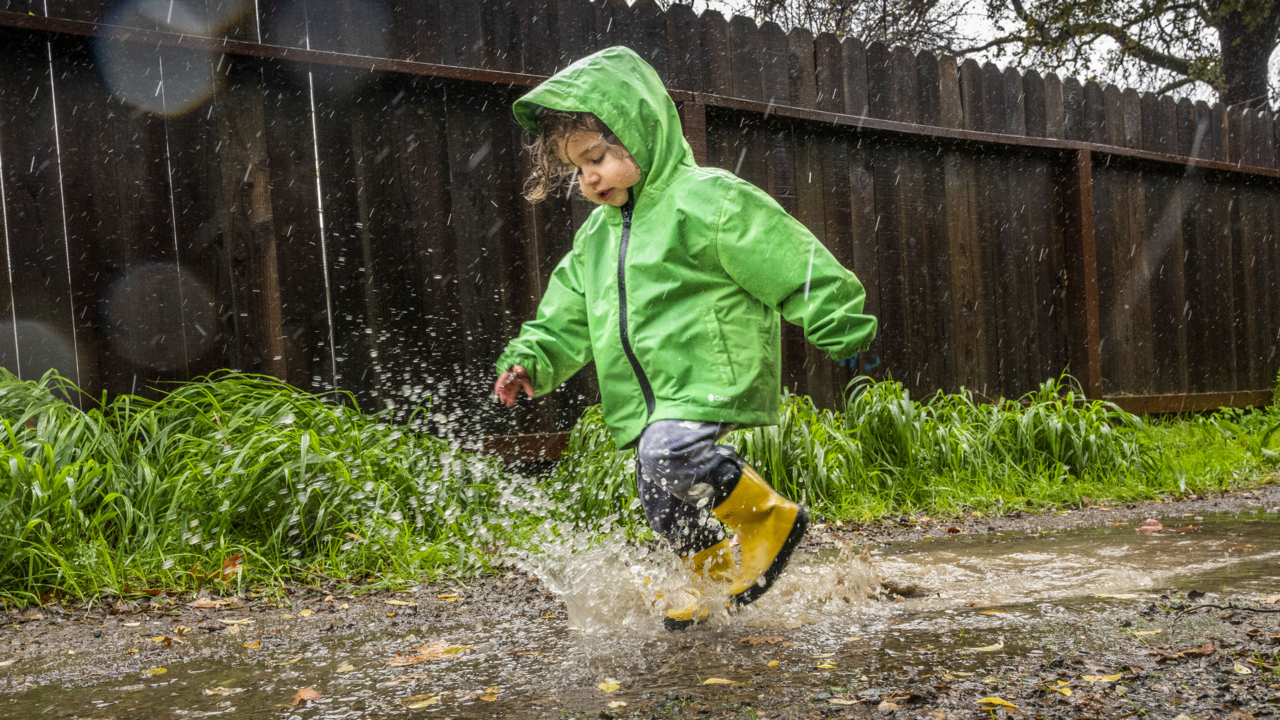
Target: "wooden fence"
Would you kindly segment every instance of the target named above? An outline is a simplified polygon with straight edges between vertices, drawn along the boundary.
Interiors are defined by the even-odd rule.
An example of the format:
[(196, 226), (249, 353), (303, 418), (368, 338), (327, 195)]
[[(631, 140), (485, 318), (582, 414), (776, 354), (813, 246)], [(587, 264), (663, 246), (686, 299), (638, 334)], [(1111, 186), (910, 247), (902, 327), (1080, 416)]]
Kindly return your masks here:
[[(1131, 410), (1157, 412), (1267, 403), (1280, 359), (1277, 122), (1273, 116), (874, 45), (676, 7), (663, 13), (651, 1), (423, 1), (394, 6), (380, 0), (176, 0), (178, 21), (170, 3), (50, 2), (48, 7), (11, 1), (0, 15), (0, 147), (5, 253), (0, 282), (0, 363), (28, 377), (55, 366), (93, 393), (135, 392), (226, 367), (275, 375), (303, 388), (349, 390), (367, 407), (395, 406), (402, 415), (427, 404), (430, 427), (470, 437), (565, 431), (597, 393), (590, 369), (553, 395), (508, 414), (489, 399), (494, 358), (536, 306), (544, 281), (590, 208), (581, 199), (528, 206), (517, 194), (528, 167), (509, 102), (569, 61), (612, 43), (630, 45), (651, 62), (670, 86), (696, 154), (765, 188), (864, 280), (883, 331), (858, 371), (900, 379), (917, 395), (966, 386), (988, 397), (1017, 396), (1069, 368), (1093, 397), (1110, 397)], [(797, 327), (784, 328), (785, 383), (832, 406), (851, 375), (806, 346)], [(508, 449), (554, 453), (562, 435), (504, 441)]]

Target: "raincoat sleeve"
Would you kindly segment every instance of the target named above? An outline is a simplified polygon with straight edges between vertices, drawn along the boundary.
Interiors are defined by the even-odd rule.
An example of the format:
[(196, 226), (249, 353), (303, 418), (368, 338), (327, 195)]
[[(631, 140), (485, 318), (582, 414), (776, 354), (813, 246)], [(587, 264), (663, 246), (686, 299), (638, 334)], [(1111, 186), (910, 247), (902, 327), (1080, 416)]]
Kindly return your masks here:
[(719, 216), (717, 251), (722, 266), (737, 283), (767, 306), (774, 308), (787, 320), (802, 327), (807, 340), (839, 362), (865, 350), (876, 334), (877, 318), (863, 313), (866, 290), (854, 274), (843, 266), (813, 234), (765, 193), (747, 182), (735, 181), (726, 193)]
[(495, 365), (500, 375), (515, 365), (522, 365), (530, 374), (535, 395), (539, 396), (549, 393), (593, 359), (579, 256), (576, 247), (562, 259), (552, 273), (545, 293), (539, 305), (535, 319), (524, 323), (518, 336), (510, 342)]

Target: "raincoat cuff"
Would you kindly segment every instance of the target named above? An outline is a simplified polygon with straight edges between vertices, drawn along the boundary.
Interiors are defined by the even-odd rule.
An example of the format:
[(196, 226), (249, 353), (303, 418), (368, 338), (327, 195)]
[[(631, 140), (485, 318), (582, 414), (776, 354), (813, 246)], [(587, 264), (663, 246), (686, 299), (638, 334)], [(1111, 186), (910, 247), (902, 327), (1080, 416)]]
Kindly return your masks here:
[(518, 365), (524, 368), (532, 380), (536, 377), (536, 360), (533, 356), (509, 350), (500, 356), (495, 365), (496, 371), (498, 375), (509, 370), (514, 366)]

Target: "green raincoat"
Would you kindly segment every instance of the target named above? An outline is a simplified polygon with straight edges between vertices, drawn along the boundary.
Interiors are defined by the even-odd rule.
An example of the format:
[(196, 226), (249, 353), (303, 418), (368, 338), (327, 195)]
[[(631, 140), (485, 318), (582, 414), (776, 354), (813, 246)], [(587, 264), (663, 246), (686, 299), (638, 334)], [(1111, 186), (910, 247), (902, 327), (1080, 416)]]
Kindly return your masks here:
[(682, 132), (677, 110), (654, 70), (629, 48), (609, 47), (570, 65), (515, 102), (516, 119), (534, 133), (540, 108), (595, 113), (635, 158), (642, 174), (626, 207), (598, 206), (576, 234), (572, 249), (554, 269), (534, 321), (527, 322), (496, 363), (500, 373), (520, 364), (529, 371), (536, 396), (549, 393), (594, 359), (606, 421), (619, 447), (634, 443), (649, 423), (665, 419), (731, 423), (747, 426), (777, 424), (780, 404), (780, 316), (803, 327), (807, 339), (839, 361), (865, 349), (876, 333), (876, 318), (862, 314), (865, 288), (812, 234), (764, 192), (724, 170), (697, 166)]

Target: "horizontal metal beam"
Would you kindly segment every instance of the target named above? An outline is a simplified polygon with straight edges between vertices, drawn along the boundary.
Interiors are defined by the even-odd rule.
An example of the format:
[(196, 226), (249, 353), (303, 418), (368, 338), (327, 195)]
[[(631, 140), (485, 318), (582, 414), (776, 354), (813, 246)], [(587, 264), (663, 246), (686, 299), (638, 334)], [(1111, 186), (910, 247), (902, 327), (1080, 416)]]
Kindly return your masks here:
[[(1280, 179), (1280, 169), (1267, 168), (1151, 152), (1129, 148), (1053, 138), (999, 134), (871, 118), (674, 89), (669, 91), (673, 100), (762, 115), (857, 130), (892, 134), (929, 142), (939, 142), (985, 149), (995, 146), (1044, 153), (1074, 153), (1088, 150), (1105, 163), (1107, 158), (1170, 168), (1197, 168), (1217, 172)], [(546, 76), (375, 57), (134, 28), (0, 11), (0, 26), (84, 37), (96, 37), (270, 59), (353, 68), (517, 87), (533, 87), (545, 80)]]
[(1262, 407), (1268, 405), (1273, 399), (1273, 389), (1224, 392), (1155, 395), (1124, 395), (1108, 396), (1104, 399), (1131, 413), (1138, 414), (1151, 414), (1193, 412), (1212, 410), (1222, 407), (1242, 408), (1249, 407)]

